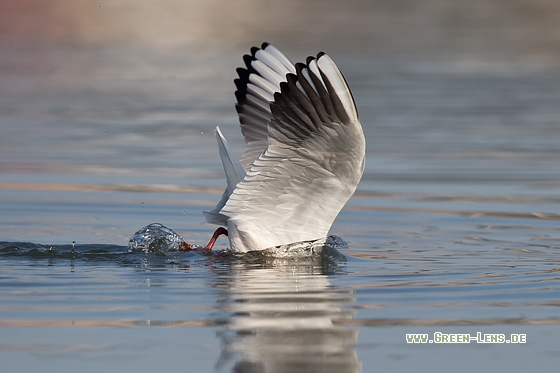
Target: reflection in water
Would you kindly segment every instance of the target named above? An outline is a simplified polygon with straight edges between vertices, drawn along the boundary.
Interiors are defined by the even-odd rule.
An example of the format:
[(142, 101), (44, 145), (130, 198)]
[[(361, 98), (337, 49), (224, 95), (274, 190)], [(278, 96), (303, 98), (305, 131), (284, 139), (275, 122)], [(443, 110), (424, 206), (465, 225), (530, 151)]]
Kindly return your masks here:
[(345, 309), (345, 305), (356, 301), (351, 290), (331, 287), (328, 275), (340, 271), (336, 262), (316, 258), (311, 261), (281, 259), (255, 264), (243, 260), (230, 262), (216, 280), (216, 287), (223, 289), (218, 299), (219, 309), (225, 313), (225, 328), (219, 334), (223, 344), (222, 353), (217, 363), (217, 369), (222, 370), (233, 364), (232, 372), (361, 372), (361, 365), (355, 347), (359, 331), (336, 324), (339, 319), (351, 319), (353, 312)]

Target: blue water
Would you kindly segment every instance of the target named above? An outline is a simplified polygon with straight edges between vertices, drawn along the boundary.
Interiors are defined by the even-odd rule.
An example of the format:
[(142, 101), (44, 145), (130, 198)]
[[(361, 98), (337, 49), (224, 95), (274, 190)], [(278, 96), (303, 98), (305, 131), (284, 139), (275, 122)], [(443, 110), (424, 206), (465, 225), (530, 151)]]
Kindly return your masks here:
[[(238, 10), (186, 2), (151, 7), (147, 2), (71, 6), (60, 0), (45, 8), (9, 6), (0, 16), (0, 107), (0, 358), (3, 372), (53, 371), (72, 372), (181, 370), (186, 371), (260, 372), (485, 371), (555, 371), (559, 364), (560, 234), (560, 86), (557, 5), (532, 3), (520, 8), (507, 2), (426, 2), (421, 5), (325, 1), (322, 11), (291, 1), (262, 10), (259, 5)], [(268, 39), (296, 60), (323, 49), (338, 63), (354, 92), (367, 141), (366, 171), (357, 191), (333, 225), (331, 233), (341, 236), (349, 246), (340, 250), (344, 257), (295, 260), (226, 257), (196, 253), (129, 253), (126, 245), (136, 230), (156, 221), (174, 230), (191, 244), (206, 244), (215, 227), (205, 224), (202, 211), (214, 208), (226, 184), (212, 131), (218, 124), (238, 155), (244, 148), (233, 104), (235, 70), (249, 47)], [(406, 333), (439, 333), (526, 334), (526, 344), (407, 344)], [(227, 250), (227, 239), (218, 239), (215, 252)]]

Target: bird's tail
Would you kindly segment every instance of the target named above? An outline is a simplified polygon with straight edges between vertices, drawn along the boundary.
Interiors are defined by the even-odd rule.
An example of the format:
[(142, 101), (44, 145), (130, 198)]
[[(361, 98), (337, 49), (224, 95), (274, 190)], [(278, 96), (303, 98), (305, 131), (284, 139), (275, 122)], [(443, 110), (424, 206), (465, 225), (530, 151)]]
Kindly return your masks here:
[(220, 211), (227, 201), (239, 182), (244, 179), (246, 174), (238, 160), (233, 153), (227, 141), (217, 126), (215, 132), (220, 156), (226, 177), (227, 181), (227, 187), (221, 199), (216, 208), (209, 212), (204, 212), (207, 222), (224, 226), (227, 222), (227, 218), (220, 213)]

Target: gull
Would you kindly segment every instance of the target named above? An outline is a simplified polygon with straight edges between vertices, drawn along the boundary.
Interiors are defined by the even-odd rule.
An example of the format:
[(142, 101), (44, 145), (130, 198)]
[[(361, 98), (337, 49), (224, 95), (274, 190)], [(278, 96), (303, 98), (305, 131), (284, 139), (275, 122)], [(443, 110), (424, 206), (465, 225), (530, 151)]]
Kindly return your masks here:
[[(307, 58), (305, 63), (293, 63), (281, 52), (271, 44), (263, 43), (261, 47), (253, 47), (250, 54), (244, 56), (245, 67), (236, 69), (239, 77), (235, 81), (236, 108), (247, 147), (240, 159), (236, 158), (218, 126), (215, 131), (220, 156), (228, 184), (220, 201), (213, 210), (204, 213), (209, 223), (220, 225), (204, 250), (210, 250), (219, 235), (228, 235), (231, 251), (239, 253), (262, 250), (288, 244), (319, 240), (326, 237), (336, 217), (354, 192), (363, 174), (365, 158), (365, 140), (354, 99), (344, 77), (332, 59), (323, 52)], [(190, 246), (184, 242), (184, 249), (189, 250)]]

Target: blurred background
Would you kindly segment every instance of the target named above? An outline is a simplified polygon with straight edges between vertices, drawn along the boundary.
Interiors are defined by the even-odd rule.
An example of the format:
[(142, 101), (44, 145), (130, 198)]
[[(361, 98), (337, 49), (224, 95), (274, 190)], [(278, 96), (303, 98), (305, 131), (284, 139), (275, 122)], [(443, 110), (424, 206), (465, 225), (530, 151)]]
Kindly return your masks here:
[[(5, 52), (13, 49), (21, 52), (42, 46), (46, 58), (49, 47), (62, 46), (94, 50), (98, 48), (122, 48), (122, 52), (132, 49), (166, 50), (181, 53), (190, 48), (214, 49), (227, 48), (234, 50), (265, 40), (307, 50), (320, 46), (341, 48), (370, 55), (389, 53), (436, 58), (464, 59), (474, 61), (515, 61), (545, 66), (556, 66), (560, 52), (558, 46), (560, 42), (559, 29), (560, 5), (554, 0), (497, 0), (490, 2), (481, 0), (463, 1), (428, 0), (420, 2), (412, 0), (373, 0), (369, 1), (349, 0), (345, 2), (310, 0), (303, 1), (287, 0), (282, 2), (249, 0), (225, 1), (165, 0), (157, 3), (145, 0), (88, 1), (48, 0), (39, 2), (28, 0), (2, 0), (0, 33), (4, 54), (3, 68), (11, 68)], [(38, 71), (46, 72), (50, 66), (43, 61), (42, 68), (35, 66)]]

